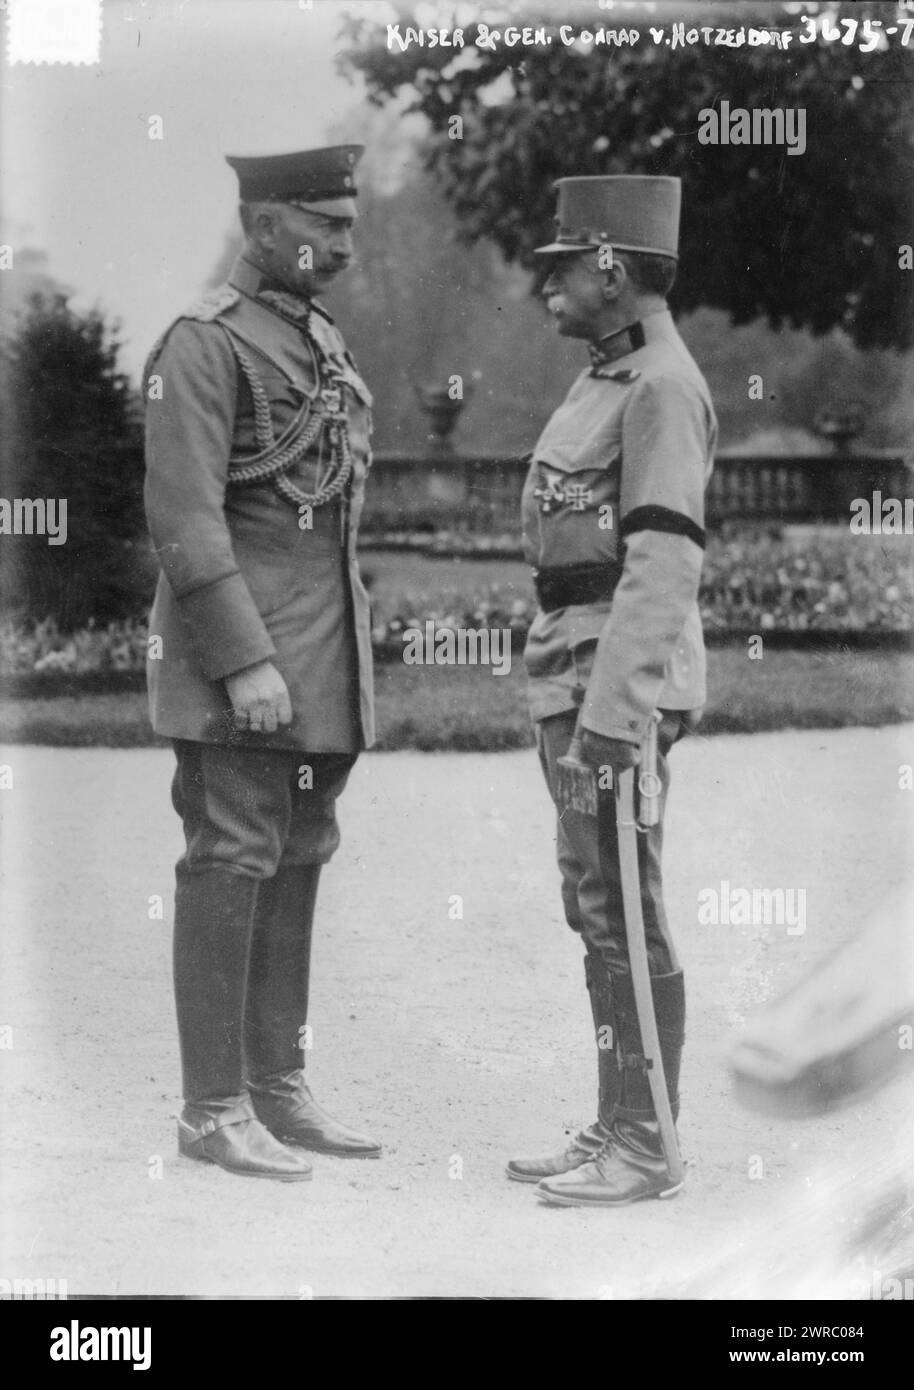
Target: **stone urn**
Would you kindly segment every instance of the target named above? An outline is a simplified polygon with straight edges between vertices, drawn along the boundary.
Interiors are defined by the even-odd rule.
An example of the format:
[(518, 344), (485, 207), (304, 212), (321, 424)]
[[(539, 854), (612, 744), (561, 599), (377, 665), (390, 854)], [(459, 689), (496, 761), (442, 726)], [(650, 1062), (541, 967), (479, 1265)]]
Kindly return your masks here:
[(471, 383), (464, 382), (462, 397), (454, 398), (448, 385), (437, 385), (426, 383), (416, 383), (415, 390), (420, 407), (428, 419), (429, 427), (427, 438), (429, 444), (436, 453), (454, 453), (454, 448), (451, 437), (459, 417), (465, 406), (473, 388)]
[(864, 422), (864, 408), (861, 402), (852, 401), (841, 407), (828, 407), (821, 410), (815, 419), (813, 429), (821, 437), (829, 441), (835, 454), (840, 455), (846, 454), (852, 441), (861, 433)]

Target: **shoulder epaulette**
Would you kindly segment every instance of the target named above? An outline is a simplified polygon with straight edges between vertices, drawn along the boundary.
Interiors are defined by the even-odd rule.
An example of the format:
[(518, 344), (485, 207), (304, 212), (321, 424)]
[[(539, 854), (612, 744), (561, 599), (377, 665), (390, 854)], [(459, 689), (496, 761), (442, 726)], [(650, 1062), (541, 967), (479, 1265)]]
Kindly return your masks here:
[(148, 374), (154, 362), (176, 325), (186, 318), (202, 322), (211, 322), (226, 310), (234, 306), (241, 298), (240, 293), (227, 283), (206, 293), (187, 309), (178, 314), (159, 337), (148, 355), (144, 369), (144, 376)]
[(621, 369), (613, 370), (606, 366), (602, 366), (592, 369), (591, 375), (604, 379), (612, 380), (618, 384), (626, 385), (631, 384), (639, 378), (641, 374), (637, 369)]
[(224, 283), (213, 290), (205, 294), (181, 314), (180, 318), (189, 318), (203, 322), (211, 322), (224, 312), (238, 303), (241, 297), (240, 292), (228, 283)]

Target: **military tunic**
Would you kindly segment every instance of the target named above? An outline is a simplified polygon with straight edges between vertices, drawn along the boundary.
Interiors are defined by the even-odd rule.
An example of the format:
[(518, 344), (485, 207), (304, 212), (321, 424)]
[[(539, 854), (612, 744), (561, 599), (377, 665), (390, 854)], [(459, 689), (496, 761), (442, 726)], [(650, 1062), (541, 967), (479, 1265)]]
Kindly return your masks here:
[(704, 540), (704, 493), (712, 467), (718, 429), (707, 386), (678, 333), (667, 310), (646, 316), (640, 324), (643, 345), (633, 350), (622, 334), (609, 359), (583, 370), (547, 424), (534, 450), (521, 504), (525, 557), (536, 568), (622, 562), (621, 579), (612, 597), (536, 614), (525, 652), (531, 714), (536, 721), (577, 707), (573, 691), (587, 686), (583, 727), (606, 736), (640, 743), (654, 707), (691, 711), (706, 703), (705, 652), (697, 600)]
[[(662, 817), (669, 781), (667, 757), (670, 747), (696, 724), (706, 698), (704, 645), (697, 600), (704, 544), (704, 492), (711, 471), (718, 428), (706, 383), (679, 336), (668, 311), (660, 311), (615, 336), (580, 375), (546, 426), (534, 450), (522, 500), (525, 553), (539, 575), (580, 566), (603, 566), (616, 587), (601, 598), (538, 611), (525, 647), (529, 700), (543, 773), (554, 796), (557, 760), (567, 753), (580, 709), (583, 727), (606, 737), (640, 743), (655, 707), (663, 714), (658, 730), (661, 821), (638, 838), (642, 903), (650, 972), (659, 977), (674, 969), (661, 877)], [(629, 971), (615, 820), (611, 799), (601, 795), (597, 817), (558, 806), (556, 837), (566, 922), (582, 937), (588, 956), (618, 975)]]
[[(146, 406), (147, 516), (161, 571), (149, 625), (150, 637), (161, 637), (161, 657), (151, 642), (148, 675), (152, 721), (156, 731), (177, 740), (352, 754), (375, 741), (368, 597), (360, 579), (356, 554), (357, 531), (370, 461), (371, 396), (330, 317), (315, 303), (301, 323), (289, 311), (304, 303), (275, 290), (252, 263), (241, 256), (223, 286), (168, 329), (147, 362), (146, 378), (161, 376), (160, 400), (153, 393)], [(320, 389), (318, 355), (322, 355), (339, 381), (352, 458), (352, 472), (341, 494), (307, 512), (289, 504), (268, 479), (246, 486), (232, 481), (240, 469), (265, 457), (264, 436), (272, 434), (276, 449), (293, 448), (312, 420)], [(235, 730), (223, 678), (267, 658), (276, 665), (289, 687), (294, 722), (272, 734)], [(326, 434), (319, 436), (282, 476), (303, 494), (315, 494), (328, 473)]]

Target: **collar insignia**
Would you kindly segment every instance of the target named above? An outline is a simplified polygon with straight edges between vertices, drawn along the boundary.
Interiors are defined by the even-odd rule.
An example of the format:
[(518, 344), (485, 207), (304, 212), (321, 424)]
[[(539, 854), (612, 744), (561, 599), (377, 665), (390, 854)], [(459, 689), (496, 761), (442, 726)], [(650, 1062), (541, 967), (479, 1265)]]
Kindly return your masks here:
[(610, 363), (643, 347), (646, 340), (642, 323), (638, 321), (621, 330), (606, 336), (596, 343), (587, 343), (592, 365), (591, 375), (607, 375), (601, 369)]
[(256, 298), (283, 317), (299, 326), (307, 326), (311, 311), (311, 302), (307, 299), (286, 291), (270, 290), (261, 290)]

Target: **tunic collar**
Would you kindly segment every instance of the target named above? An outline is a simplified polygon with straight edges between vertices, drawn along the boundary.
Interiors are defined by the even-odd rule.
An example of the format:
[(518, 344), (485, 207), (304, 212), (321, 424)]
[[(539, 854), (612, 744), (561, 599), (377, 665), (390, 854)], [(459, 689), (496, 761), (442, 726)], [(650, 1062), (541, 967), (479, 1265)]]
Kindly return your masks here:
[(595, 343), (587, 343), (592, 365), (591, 375), (601, 375), (600, 369), (635, 352), (650, 342), (667, 335), (672, 322), (672, 315), (668, 309), (661, 309), (647, 315), (642, 319), (603, 337)]
[(235, 288), (298, 327), (307, 327), (314, 306), (328, 318), (319, 302), (294, 293), (286, 289), (259, 267), (242, 254), (236, 260), (228, 276), (228, 282)]

